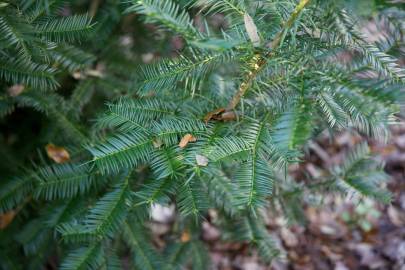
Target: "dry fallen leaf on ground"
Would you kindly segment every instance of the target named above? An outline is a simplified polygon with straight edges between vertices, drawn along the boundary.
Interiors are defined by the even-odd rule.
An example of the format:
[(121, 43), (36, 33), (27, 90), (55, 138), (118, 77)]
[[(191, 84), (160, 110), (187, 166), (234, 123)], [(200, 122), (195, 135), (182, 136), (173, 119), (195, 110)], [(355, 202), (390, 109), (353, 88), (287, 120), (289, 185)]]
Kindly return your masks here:
[(208, 222), (203, 222), (202, 231), (203, 231), (202, 236), (202, 238), (206, 241), (216, 241), (221, 238), (221, 233), (218, 228), (217, 228)]
[(191, 134), (185, 134), (187, 135), (183, 136), (179, 144), (180, 149), (181, 148), (185, 148), (187, 146), (189, 142), (195, 142), (196, 140), (196, 138)]
[(66, 162), (70, 160), (70, 155), (68, 151), (64, 148), (63, 147), (55, 146), (55, 145), (51, 143), (45, 146), (48, 157), (55, 161), (57, 163), (62, 163)]
[(280, 232), (282, 240), (284, 241), (287, 247), (294, 247), (298, 246), (299, 242), (295, 234), (290, 230), (284, 227), (282, 227)]
[(388, 208), (387, 213), (390, 221), (396, 226), (401, 227), (405, 226), (405, 213), (396, 207), (392, 205), (391, 204)]

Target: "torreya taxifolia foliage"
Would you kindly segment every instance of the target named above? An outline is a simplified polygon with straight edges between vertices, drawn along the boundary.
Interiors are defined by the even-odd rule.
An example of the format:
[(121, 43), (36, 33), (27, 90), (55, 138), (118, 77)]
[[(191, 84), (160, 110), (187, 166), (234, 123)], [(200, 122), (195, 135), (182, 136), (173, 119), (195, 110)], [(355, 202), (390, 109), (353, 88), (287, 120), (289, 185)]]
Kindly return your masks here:
[[(352, 1), (312, 0), (161, 0), (106, 1), (2, 0), (0, 4), (0, 109), (2, 131), (0, 137), (0, 218), (0, 269), (41, 269), (48, 265), (62, 269), (121, 269), (123, 258), (129, 258), (132, 269), (210, 269), (209, 256), (200, 236), (202, 222), (208, 218), (208, 209), (215, 209), (217, 214), (214, 223), (221, 229), (223, 241), (247, 243), (267, 264), (276, 256), (282, 256), (263, 222), (263, 213), (271, 211), (291, 222), (302, 222), (302, 204), (310, 195), (335, 194), (347, 195), (353, 200), (368, 196), (385, 203), (390, 203), (390, 193), (383, 187), (387, 178), (382, 165), (372, 157), (366, 143), (361, 143), (348, 153), (344, 163), (331, 167), (328, 174), (311, 180), (310, 184), (295, 181), (288, 174), (288, 166), (300, 162), (312, 140), (322, 133), (331, 136), (345, 130), (380, 140), (389, 139), (389, 125), (395, 123), (403, 97), (405, 74), (398, 61), (403, 48), (405, 13), (399, 1), (376, 1), (373, 7), (383, 34), (373, 43), (364, 34)], [(156, 205), (175, 206), (174, 226), (163, 248), (157, 249), (149, 237), (150, 208)], [(174, 57), (169, 42), (174, 37), (182, 44)], [(221, 26), (213, 20), (223, 15)], [(157, 57), (149, 63), (151, 51)]]

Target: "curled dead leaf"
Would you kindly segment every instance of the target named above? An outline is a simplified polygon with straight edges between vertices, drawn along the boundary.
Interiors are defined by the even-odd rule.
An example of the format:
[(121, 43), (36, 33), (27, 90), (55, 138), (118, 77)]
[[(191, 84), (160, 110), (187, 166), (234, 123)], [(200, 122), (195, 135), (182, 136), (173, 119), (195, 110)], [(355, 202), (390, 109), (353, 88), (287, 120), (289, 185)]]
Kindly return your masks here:
[(57, 163), (62, 163), (66, 162), (70, 160), (70, 155), (68, 151), (64, 148), (63, 147), (55, 146), (55, 145), (50, 143), (45, 146), (48, 157), (55, 161)]
[(181, 148), (185, 148), (187, 146), (189, 142), (195, 142), (196, 140), (196, 138), (191, 134), (185, 134), (187, 135), (183, 136), (179, 144), (180, 149)]
[(220, 108), (208, 113), (207, 114), (204, 118), (204, 120), (206, 124), (211, 120), (228, 121), (232, 121), (236, 119), (237, 119), (237, 114), (233, 111), (229, 111), (223, 108)]
[(237, 117), (236, 118), (236, 113), (232, 111), (228, 111), (223, 113), (222, 112), (220, 120), (225, 121), (232, 121), (236, 119)]
[(218, 120), (222, 113), (225, 112), (225, 108), (221, 108), (217, 109), (208, 113), (207, 114), (204, 118), (204, 122), (207, 124), (211, 119)]
[(16, 215), (16, 211), (12, 210), (5, 213), (1, 214), (0, 215), (0, 229), (5, 229), (13, 220)]
[(196, 154), (196, 161), (198, 166), (204, 166), (204, 167), (208, 165), (208, 158), (202, 155), (198, 154)]

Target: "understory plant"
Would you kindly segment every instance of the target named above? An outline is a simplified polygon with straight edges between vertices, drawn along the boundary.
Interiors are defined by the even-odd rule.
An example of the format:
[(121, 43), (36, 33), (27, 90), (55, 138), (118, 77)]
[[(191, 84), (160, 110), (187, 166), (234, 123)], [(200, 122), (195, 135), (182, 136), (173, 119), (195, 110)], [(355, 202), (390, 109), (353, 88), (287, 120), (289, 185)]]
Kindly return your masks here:
[[(309, 0), (144, 0), (118, 1), (2, 0), (0, 4), (0, 177), (0, 269), (122, 269), (211, 269), (208, 250), (201, 236), (203, 222), (211, 222), (221, 231), (221, 241), (243, 243), (259, 255), (263, 263), (270, 264), (273, 258), (283, 256), (264, 221), (270, 217), (284, 217), (287, 225), (303, 221), (305, 206), (313, 196), (341, 195), (353, 200), (369, 197), (384, 203), (390, 203), (391, 195), (385, 187), (387, 176), (381, 163), (372, 154), (366, 142), (359, 143), (349, 151), (341, 164), (334, 164), (318, 177), (292, 178), (289, 169), (302, 161), (316, 138), (349, 132), (376, 140), (389, 141), (389, 127), (397, 121), (403, 99), (405, 72), (399, 60), (403, 51), (404, 13), (399, 2), (373, 1), (374, 22), (380, 35), (372, 38), (364, 33), (365, 26), (352, 8), (355, 1)], [(150, 234), (151, 210), (157, 207), (174, 209), (170, 230), (158, 247)]]

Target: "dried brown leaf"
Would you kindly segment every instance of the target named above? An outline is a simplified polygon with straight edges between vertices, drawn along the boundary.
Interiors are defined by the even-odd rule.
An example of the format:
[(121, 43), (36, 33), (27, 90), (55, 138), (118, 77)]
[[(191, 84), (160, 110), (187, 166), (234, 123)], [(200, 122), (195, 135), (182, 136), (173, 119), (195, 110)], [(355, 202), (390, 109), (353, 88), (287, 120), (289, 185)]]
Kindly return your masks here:
[(191, 240), (191, 236), (189, 232), (189, 231), (186, 230), (182, 232), (180, 240), (181, 240), (181, 242), (185, 243), (190, 241)]
[(185, 148), (188, 144), (190, 142), (195, 142), (196, 140), (196, 138), (191, 134), (186, 134), (181, 140), (179, 144), (180, 149), (181, 148)]
[(225, 121), (232, 121), (236, 119), (237, 118), (236, 113), (232, 111), (227, 111), (229, 112), (225, 112), (221, 114), (220, 119), (220, 120)]
[(5, 213), (1, 214), (0, 215), (0, 229), (5, 229), (13, 220), (16, 215), (16, 211), (12, 210)]
[(223, 112), (225, 112), (225, 108), (221, 108), (217, 109), (206, 114), (206, 116), (204, 118), (205, 123), (208, 123), (211, 119), (218, 120)]
[(66, 162), (70, 160), (70, 155), (68, 151), (64, 148), (63, 147), (55, 146), (55, 145), (51, 143), (45, 146), (48, 157), (55, 161), (57, 163), (62, 163)]

